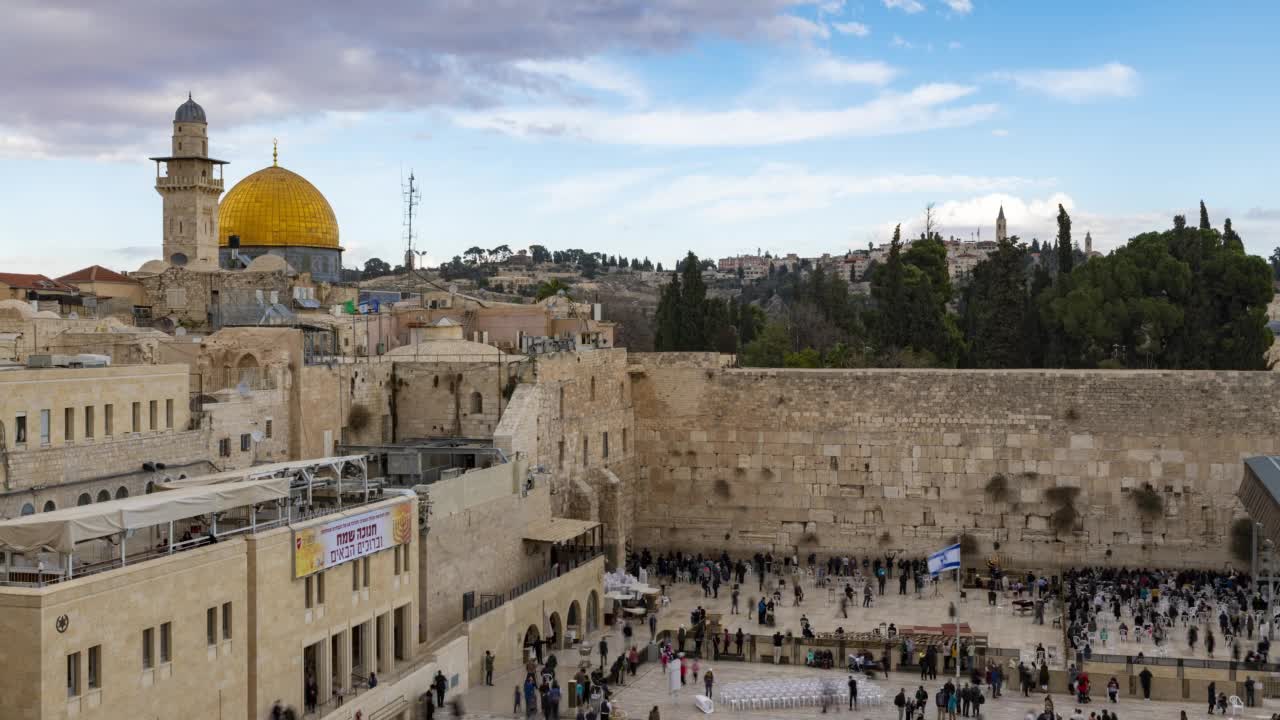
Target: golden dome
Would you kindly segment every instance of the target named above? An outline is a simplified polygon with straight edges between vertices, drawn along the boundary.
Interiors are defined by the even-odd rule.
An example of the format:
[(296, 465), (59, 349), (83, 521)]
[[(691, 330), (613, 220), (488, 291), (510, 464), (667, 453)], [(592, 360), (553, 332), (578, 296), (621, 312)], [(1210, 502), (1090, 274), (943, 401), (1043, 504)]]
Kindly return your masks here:
[(272, 165), (247, 176), (228, 191), (219, 206), (219, 245), (226, 248), (230, 236), (239, 236), (241, 246), (295, 246), (340, 249), (338, 226), (334, 212), (322, 193), (303, 177), (284, 168)]

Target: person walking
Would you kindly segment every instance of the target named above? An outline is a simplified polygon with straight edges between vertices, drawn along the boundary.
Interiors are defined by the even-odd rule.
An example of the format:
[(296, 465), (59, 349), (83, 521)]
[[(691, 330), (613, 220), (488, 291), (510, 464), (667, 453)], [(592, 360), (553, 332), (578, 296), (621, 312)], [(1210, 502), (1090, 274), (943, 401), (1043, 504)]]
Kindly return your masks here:
[(648, 623), (651, 634), (651, 641), (655, 639), (656, 637), (657, 616), (656, 613), (649, 614)]
[(448, 681), (442, 672), (438, 670), (434, 679), (434, 686), (436, 693), (437, 699), (436, 706), (444, 708), (444, 698), (448, 685)]
[(1139, 674), (1139, 679), (1143, 694), (1144, 700), (1150, 701), (1151, 684), (1153, 675), (1148, 668), (1144, 668)]
[(780, 664), (783, 640), (783, 635), (779, 632), (775, 632), (772, 639), (773, 647), (773, 661), (775, 665)]
[(731, 614), (739, 614), (739, 602), (740, 592), (737, 585), (735, 585), (731, 594)]
[(1255, 681), (1251, 676), (1247, 676), (1246, 680), (1244, 684), (1246, 693), (1245, 702), (1246, 707), (1255, 707)]
[(736, 654), (740, 656), (742, 655), (742, 648), (744, 640), (744, 633), (741, 627), (739, 627), (735, 635)]
[(864, 585), (864, 595), (863, 608), (867, 608), (871, 606), (872, 598), (872, 591), (869, 583)]
[(606, 638), (602, 637), (599, 643), (600, 667), (603, 670), (605, 662), (606, 662), (608, 653), (608, 646)]
[(704, 675), (704, 680), (705, 694), (709, 700), (713, 698), (713, 689), (714, 679), (713, 670), (708, 667)]
[(1211, 681), (1207, 689), (1208, 701), (1208, 714), (1212, 715), (1217, 704), (1217, 697), (1216, 682)]
[[(857, 683), (853, 675), (849, 675), (848, 678), (849, 700), (849, 710), (857, 710)], [(901, 714), (901, 709), (899, 709), (899, 713)]]
[(494, 657), (491, 651), (486, 650), (483, 662), (485, 681), (485, 686), (492, 686), (493, 684)]
[[(894, 704), (897, 709), (898, 716), (898, 720), (905, 720), (904, 715), (907, 702), (905, 694), (905, 688), (900, 688), (899, 692), (894, 699)], [(856, 694), (851, 692), (851, 698)]]

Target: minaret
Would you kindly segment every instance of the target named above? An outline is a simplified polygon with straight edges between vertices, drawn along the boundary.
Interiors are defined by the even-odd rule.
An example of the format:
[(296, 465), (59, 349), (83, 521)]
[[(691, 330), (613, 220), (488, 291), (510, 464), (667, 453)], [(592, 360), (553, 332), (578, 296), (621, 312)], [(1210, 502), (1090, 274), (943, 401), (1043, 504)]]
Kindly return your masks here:
[(1092, 253), (1092, 240), (1090, 232), (1086, 232), (1085, 243), (1085, 257), (1086, 259), (1090, 257)]
[(1007, 239), (1007, 229), (1005, 216), (1003, 211), (1003, 207), (1001, 204), (996, 222), (996, 238), (997, 242), (1001, 242)]
[(163, 199), (163, 260), (175, 266), (191, 266), (195, 269), (212, 270), (218, 268), (218, 201), (223, 191), (222, 166), (227, 163), (208, 157), (207, 121), (203, 108), (188, 95), (188, 100), (177, 109), (174, 119), (171, 152), (170, 156), (149, 158), (157, 163), (155, 188)]

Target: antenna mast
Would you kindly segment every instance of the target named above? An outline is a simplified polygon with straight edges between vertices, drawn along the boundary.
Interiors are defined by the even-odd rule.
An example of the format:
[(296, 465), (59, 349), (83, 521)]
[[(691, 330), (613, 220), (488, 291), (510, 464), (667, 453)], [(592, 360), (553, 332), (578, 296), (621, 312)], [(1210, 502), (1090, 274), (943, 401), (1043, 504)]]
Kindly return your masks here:
[(411, 169), (407, 184), (402, 183), (402, 193), (404, 204), (403, 224), (404, 228), (404, 239), (406, 243), (405, 262), (406, 269), (411, 270), (416, 267), (415, 261), (417, 256), (421, 255), (415, 248), (414, 220), (418, 207), (421, 203), (421, 194), (420, 189), (415, 183), (415, 177)]

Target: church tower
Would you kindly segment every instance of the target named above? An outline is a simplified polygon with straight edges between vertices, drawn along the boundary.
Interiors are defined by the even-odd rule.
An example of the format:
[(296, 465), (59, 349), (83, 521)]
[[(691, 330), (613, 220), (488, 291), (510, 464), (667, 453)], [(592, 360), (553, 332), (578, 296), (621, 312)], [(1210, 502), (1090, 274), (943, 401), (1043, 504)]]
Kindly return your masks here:
[(190, 97), (179, 107), (174, 116), (171, 152), (169, 156), (149, 158), (156, 162), (155, 188), (163, 200), (163, 260), (174, 266), (190, 266), (195, 269), (213, 270), (218, 268), (218, 202), (223, 190), (222, 167), (226, 162), (208, 157), (207, 123), (204, 109)]
[(996, 222), (996, 239), (998, 243), (1007, 239), (1007, 232), (1006, 219), (1001, 204)]

